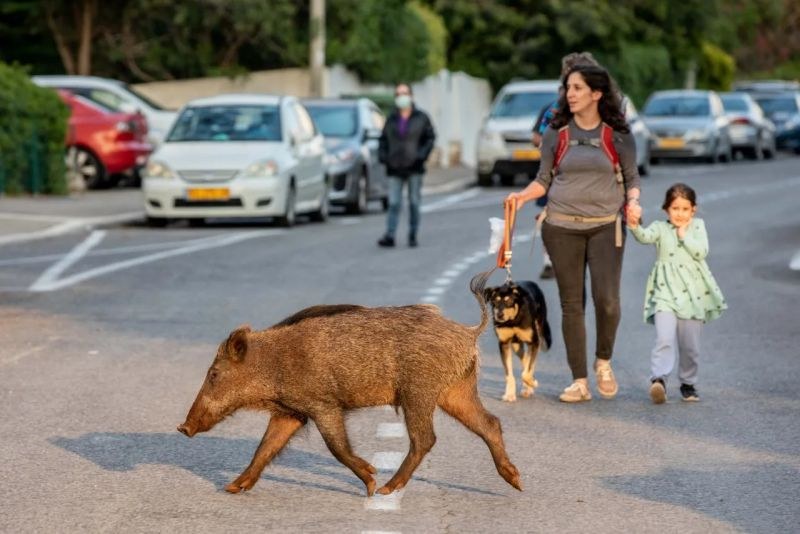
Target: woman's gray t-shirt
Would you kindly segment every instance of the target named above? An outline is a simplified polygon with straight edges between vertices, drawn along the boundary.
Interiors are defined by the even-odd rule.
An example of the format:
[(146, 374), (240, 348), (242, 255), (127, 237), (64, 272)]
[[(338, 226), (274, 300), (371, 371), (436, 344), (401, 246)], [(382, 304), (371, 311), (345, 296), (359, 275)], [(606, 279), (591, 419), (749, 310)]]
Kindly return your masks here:
[[(540, 166), (536, 179), (548, 192), (547, 213), (584, 217), (604, 217), (616, 214), (625, 203), (625, 193), (617, 182), (612, 163), (601, 148), (585, 144), (571, 145), (563, 158), (555, 175), (551, 176), (558, 140), (558, 131), (551, 127), (546, 130), (542, 141)], [(636, 161), (636, 146), (632, 134), (613, 131), (613, 144), (619, 156), (625, 191), (641, 186)], [(569, 140), (600, 140), (602, 128), (601, 124), (593, 130), (582, 130), (571, 120), (569, 124)], [(610, 223), (594, 223), (548, 219), (548, 224), (575, 229), (586, 229)]]

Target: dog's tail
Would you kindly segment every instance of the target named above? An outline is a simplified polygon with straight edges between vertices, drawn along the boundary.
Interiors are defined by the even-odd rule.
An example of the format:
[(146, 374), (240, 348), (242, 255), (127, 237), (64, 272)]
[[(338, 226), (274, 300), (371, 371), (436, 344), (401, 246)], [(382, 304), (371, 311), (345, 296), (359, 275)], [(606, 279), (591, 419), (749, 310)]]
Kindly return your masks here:
[(470, 290), (478, 301), (481, 311), (481, 318), (480, 323), (472, 328), (476, 338), (476, 340), (489, 324), (490, 317), (484, 294), (485, 287), (488, 280), (494, 272), (495, 268), (479, 273), (472, 278), (470, 282)]
[(547, 317), (547, 312), (546, 303), (543, 296), (540, 303), (541, 305), (541, 322), (537, 322), (537, 326), (539, 330), (539, 336), (544, 342), (543, 348), (546, 352), (552, 345), (552, 338), (550, 326)]

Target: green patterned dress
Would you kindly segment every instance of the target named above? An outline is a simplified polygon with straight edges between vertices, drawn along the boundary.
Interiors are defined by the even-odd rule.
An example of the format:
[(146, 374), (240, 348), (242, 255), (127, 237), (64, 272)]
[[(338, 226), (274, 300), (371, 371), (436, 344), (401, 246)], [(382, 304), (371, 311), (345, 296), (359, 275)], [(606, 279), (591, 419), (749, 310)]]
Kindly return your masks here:
[(638, 242), (645, 244), (655, 243), (657, 251), (656, 261), (647, 281), (644, 308), (644, 321), (653, 325), (655, 313), (659, 311), (673, 312), (678, 319), (691, 319), (706, 322), (718, 318), (727, 307), (725, 300), (705, 260), (709, 249), (705, 225), (702, 219), (694, 218), (686, 232), (684, 239), (679, 239), (674, 225), (667, 221), (656, 221), (645, 228), (641, 226), (629, 230)]

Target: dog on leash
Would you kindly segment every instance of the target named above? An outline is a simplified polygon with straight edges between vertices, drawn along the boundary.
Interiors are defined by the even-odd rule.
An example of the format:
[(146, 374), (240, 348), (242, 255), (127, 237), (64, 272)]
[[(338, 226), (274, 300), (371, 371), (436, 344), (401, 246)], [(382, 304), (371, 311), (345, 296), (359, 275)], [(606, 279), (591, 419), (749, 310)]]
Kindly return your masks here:
[(521, 380), (523, 384), (521, 395), (526, 398), (532, 395), (538, 383), (534, 376), (535, 364), (539, 349), (547, 351), (551, 344), (551, 330), (548, 322), (545, 298), (539, 286), (534, 281), (506, 282), (503, 286), (485, 288), (484, 295), (493, 310), (494, 329), (498, 339), (501, 356), (505, 372), (505, 392), (501, 400), (508, 402), (516, 402), (516, 383), (513, 373), (512, 351), (517, 353), (522, 362)]

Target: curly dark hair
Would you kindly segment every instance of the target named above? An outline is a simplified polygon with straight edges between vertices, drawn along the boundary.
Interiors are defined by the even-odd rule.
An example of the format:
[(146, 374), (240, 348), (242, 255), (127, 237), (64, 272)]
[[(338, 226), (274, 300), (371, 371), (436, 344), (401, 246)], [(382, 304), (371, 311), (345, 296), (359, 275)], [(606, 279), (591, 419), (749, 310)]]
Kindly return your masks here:
[(562, 79), (562, 86), (557, 105), (558, 109), (551, 123), (551, 128), (558, 129), (568, 124), (573, 117), (567, 102), (567, 83), (571, 74), (578, 72), (591, 90), (603, 92), (598, 104), (598, 109), (601, 119), (615, 131), (628, 134), (630, 130), (621, 107), (620, 93), (614, 81), (606, 70), (599, 66), (580, 64), (572, 67)]
[(696, 193), (691, 187), (683, 183), (676, 183), (669, 188), (666, 193), (664, 202), (661, 209), (667, 210), (672, 203), (678, 198), (682, 198), (690, 202), (693, 207), (696, 206)]

